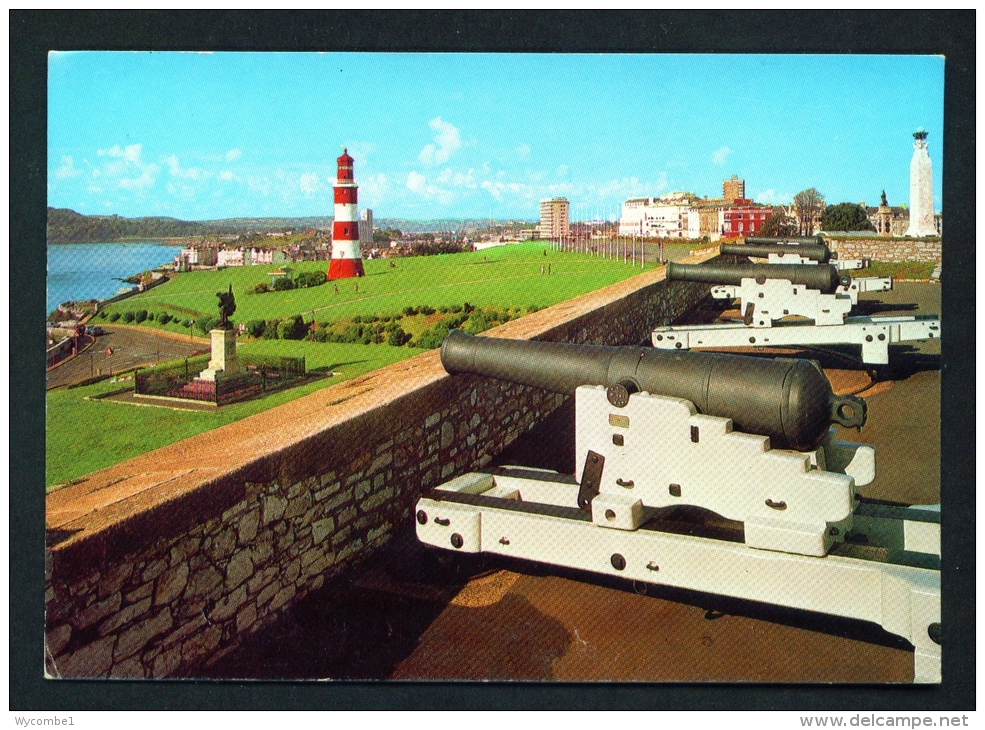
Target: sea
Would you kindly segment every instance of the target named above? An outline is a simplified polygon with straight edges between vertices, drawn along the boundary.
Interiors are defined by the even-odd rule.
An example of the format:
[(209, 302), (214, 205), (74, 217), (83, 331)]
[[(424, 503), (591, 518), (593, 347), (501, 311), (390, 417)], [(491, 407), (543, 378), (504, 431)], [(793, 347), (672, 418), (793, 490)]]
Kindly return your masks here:
[(54, 311), (59, 304), (68, 301), (108, 298), (114, 296), (123, 288), (134, 286), (121, 280), (172, 261), (182, 247), (151, 242), (129, 242), (121, 243), (61, 244), (47, 246), (47, 288), (46, 311)]

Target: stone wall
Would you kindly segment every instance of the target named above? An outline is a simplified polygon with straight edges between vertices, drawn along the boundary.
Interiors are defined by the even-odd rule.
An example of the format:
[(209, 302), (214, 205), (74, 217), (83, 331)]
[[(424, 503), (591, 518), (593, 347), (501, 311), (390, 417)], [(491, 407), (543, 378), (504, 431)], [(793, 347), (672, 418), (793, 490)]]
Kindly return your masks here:
[(942, 241), (924, 241), (917, 239), (883, 238), (862, 239), (851, 238), (841, 239), (825, 237), (825, 241), (833, 251), (837, 251), (840, 257), (846, 259), (858, 259), (865, 258), (882, 262), (915, 262), (942, 263)]
[[(315, 393), (275, 409), (116, 465), (47, 495), (46, 666), (51, 677), (166, 677), (202, 675), (205, 667), (331, 577), (367, 557), (389, 539), (398, 524), (410, 518), (416, 500), (424, 491), (455, 475), (480, 467), (562, 403), (564, 396), (474, 377), (446, 375), (435, 350)], [(489, 336), (603, 344), (639, 343), (655, 325), (669, 323), (706, 295), (707, 285), (665, 282), (660, 269), (490, 330)]]

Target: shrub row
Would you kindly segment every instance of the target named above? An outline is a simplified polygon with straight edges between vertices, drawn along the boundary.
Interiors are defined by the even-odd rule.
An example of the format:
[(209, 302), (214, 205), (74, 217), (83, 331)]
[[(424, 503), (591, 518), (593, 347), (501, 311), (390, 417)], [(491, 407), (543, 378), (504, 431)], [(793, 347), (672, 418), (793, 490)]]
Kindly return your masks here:
[(261, 282), (255, 285), (252, 289), (253, 293), (260, 294), (275, 291), (282, 291), (291, 290), (297, 288), (307, 288), (321, 285), (325, 283), (327, 279), (325, 272), (316, 271), (314, 272), (301, 272), (294, 277), (286, 276), (282, 276), (275, 279), (270, 286), (265, 282)]
[(309, 326), (299, 314), (288, 318), (271, 320), (257, 319), (249, 320), (246, 324), (246, 329), (249, 335), (256, 338), (269, 339), (299, 340), (304, 339), (308, 332)]

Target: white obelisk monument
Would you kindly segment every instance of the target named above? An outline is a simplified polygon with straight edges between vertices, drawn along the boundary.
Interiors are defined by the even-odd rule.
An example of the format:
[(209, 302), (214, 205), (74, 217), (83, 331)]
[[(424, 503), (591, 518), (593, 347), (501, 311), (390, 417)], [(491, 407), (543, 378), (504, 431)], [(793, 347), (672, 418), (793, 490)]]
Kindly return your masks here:
[(921, 127), (914, 134), (914, 152), (910, 167), (910, 212), (909, 225), (904, 235), (913, 237), (936, 236), (937, 232), (934, 222), (931, 165), (926, 142), (927, 134)]

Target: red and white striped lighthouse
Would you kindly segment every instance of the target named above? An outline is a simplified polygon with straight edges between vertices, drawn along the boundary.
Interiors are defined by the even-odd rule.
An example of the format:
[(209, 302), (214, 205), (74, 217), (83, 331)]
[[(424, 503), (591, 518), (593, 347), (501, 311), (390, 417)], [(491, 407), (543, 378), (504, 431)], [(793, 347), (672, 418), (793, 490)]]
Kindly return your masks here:
[(338, 167), (337, 178), (334, 188), (334, 216), (331, 259), (327, 276), (329, 280), (364, 276), (364, 271), (360, 248), (359, 225), (357, 211), (357, 187), (353, 177), (353, 158), (344, 150), (343, 155), (337, 158)]

